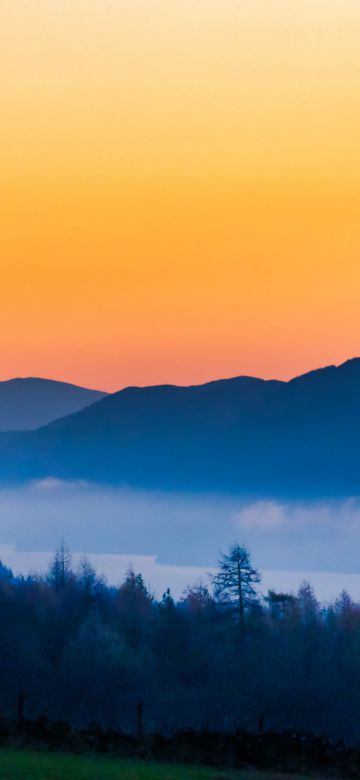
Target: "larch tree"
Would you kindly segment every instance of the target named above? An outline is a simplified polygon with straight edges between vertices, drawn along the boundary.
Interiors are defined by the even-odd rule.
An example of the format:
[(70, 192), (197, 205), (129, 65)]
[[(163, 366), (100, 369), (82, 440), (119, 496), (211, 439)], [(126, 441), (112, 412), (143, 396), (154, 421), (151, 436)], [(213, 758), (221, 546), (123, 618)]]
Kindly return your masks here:
[(245, 615), (246, 611), (250, 605), (255, 603), (257, 599), (257, 594), (255, 586), (260, 583), (261, 579), (259, 572), (252, 566), (249, 552), (246, 547), (240, 546), (236, 541), (229, 549), (228, 554), (221, 553), (218, 562), (218, 572), (212, 576), (212, 580), (215, 596), (219, 599), (232, 606), (238, 617), (239, 626), (241, 635), (243, 635), (245, 626)]

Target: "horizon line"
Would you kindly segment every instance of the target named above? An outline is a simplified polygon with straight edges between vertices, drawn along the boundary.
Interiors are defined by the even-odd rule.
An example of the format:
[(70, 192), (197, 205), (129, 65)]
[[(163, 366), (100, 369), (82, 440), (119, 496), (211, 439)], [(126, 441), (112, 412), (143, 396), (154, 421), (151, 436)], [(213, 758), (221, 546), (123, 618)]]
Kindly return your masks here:
[(319, 366), (294, 375), (287, 379), (279, 379), (275, 376), (266, 378), (253, 374), (237, 374), (213, 378), (200, 382), (192, 382), (181, 384), (173, 382), (163, 382), (144, 384), (125, 384), (114, 390), (106, 390), (72, 381), (45, 376), (32, 375), (18, 376), (20, 375), (0, 379), (0, 385), (7, 384), (14, 382), (31, 381), (35, 381), (46, 382), (65, 385), (84, 390), (101, 393), (105, 395), (111, 395), (127, 389), (132, 389), (136, 388), (143, 389), (153, 387), (174, 387), (185, 388), (200, 387), (219, 382), (234, 381), (240, 379), (251, 379), (266, 382), (280, 382), (286, 384), (307, 375), (315, 372), (333, 368), (337, 369), (355, 361), (360, 361), (360, 356), (355, 356), (345, 359), (339, 363), (330, 363)]

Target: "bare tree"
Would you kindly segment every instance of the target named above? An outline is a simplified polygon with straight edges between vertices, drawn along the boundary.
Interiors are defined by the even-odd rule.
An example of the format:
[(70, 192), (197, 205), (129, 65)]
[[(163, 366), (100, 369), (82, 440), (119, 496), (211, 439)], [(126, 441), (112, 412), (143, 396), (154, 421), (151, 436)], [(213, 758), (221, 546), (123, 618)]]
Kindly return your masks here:
[(246, 609), (257, 600), (257, 593), (254, 586), (259, 583), (261, 579), (258, 571), (252, 567), (249, 553), (246, 547), (240, 546), (236, 541), (229, 549), (229, 554), (221, 553), (218, 562), (219, 570), (212, 578), (214, 588), (215, 596), (221, 599), (233, 607), (238, 617), (241, 635), (244, 633), (245, 617)]

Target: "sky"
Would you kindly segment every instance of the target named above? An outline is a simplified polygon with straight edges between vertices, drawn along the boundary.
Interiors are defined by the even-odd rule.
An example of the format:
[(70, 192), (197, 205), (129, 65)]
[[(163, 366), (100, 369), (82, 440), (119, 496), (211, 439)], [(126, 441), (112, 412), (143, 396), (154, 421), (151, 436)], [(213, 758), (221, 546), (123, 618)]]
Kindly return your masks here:
[(0, 379), (28, 375), (47, 376), (114, 391), (124, 385), (169, 382), (185, 384), (239, 374), (286, 378), (318, 366), (341, 361), (360, 353), (359, 293), (360, 147), (360, 60), (359, 56), (360, 4), (352, 0), (151, 0), (13, 0), (0, 6), (0, 269)]

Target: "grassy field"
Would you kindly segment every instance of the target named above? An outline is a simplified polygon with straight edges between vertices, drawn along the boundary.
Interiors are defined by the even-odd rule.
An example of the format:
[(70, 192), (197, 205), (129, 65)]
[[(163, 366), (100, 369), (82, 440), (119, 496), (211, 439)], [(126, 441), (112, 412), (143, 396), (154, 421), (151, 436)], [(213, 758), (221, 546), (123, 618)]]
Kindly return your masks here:
[(147, 763), (94, 757), (74, 756), (68, 755), (5, 750), (0, 752), (0, 780), (315, 780), (315, 776), (290, 776), (269, 773), (225, 770), (212, 770), (204, 768), (184, 767), (154, 763)]

